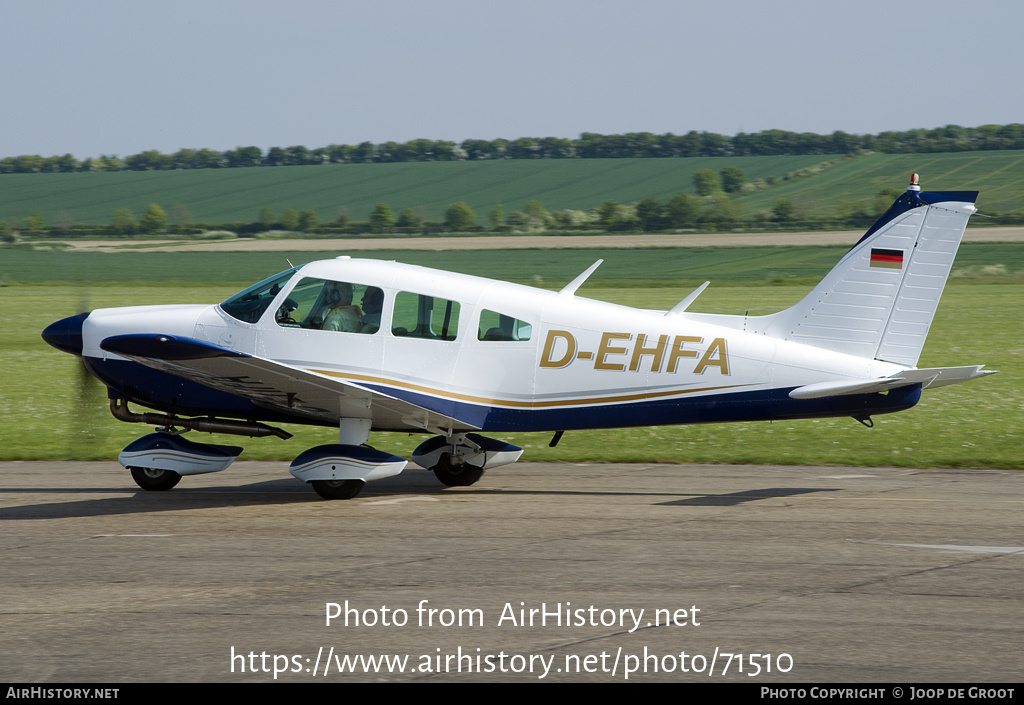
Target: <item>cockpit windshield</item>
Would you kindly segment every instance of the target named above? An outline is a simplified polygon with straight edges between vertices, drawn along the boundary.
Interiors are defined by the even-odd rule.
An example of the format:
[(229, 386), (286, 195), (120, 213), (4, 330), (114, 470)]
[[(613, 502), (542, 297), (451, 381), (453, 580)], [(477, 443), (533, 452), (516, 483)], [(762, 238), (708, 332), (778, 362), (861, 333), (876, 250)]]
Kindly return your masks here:
[(284, 287), (298, 269), (297, 267), (264, 280), (238, 293), (220, 304), (221, 309), (231, 316), (241, 321), (249, 323), (256, 323), (262, 316), (277, 295)]

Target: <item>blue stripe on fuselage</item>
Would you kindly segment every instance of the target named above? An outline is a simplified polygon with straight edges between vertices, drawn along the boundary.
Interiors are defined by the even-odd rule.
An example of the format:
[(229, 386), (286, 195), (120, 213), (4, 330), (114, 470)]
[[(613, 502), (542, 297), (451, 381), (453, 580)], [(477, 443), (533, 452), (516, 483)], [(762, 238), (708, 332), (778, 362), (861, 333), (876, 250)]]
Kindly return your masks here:
[[(579, 405), (569, 408), (513, 409), (470, 403), (373, 384), (363, 384), (368, 388), (461, 420), (484, 431), (514, 431), (523, 432), (791, 419), (872, 415), (900, 411), (913, 407), (920, 399), (921, 385), (914, 385), (889, 391), (887, 395), (875, 393), (797, 400), (787, 396), (792, 388), (711, 394), (699, 396), (618, 403)], [(334, 422), (326, 420), (318, 424), (305, 417), (297, 417), (259, 407), (244, 397), (213, 389), (201, 384), (127, 360), (101, 360), (86, 357), (85, 361), (90, 370), (119, 396), (153, 409), (187, 415), (206, 415), (261, 421), (333, 426)]]
[(792, 399), (788, 395), (793, 388), (714, 394), (693, 397), (551, 409), (513, 409), (474, 404), (370, 384), (367, 388), (394, 396), (478, 427), (483, 431), (514, 431), (523, 432), (705, 423), (853, 416), (857, 417), (901, 411), (912, 407), (920, 400), (921, 384), (892, 390), (885, 394), (878, 393), (829, 397), (813, 399)]

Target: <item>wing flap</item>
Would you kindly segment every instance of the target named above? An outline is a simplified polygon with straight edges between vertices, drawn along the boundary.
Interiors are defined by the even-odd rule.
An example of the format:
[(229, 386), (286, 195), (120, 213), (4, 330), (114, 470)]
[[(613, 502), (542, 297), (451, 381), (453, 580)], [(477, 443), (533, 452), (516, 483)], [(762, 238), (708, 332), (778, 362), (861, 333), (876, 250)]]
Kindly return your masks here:
[(343, 418), (369, 418), (377, 430), (429, 430), (435, 432), (462, 430), (478, 430), (476, 426), (358, 384), (271, 360), (223, 348), (195, 339), (161, 335), (123, 335), (106, 338), (100, 345), (102, 349), (155, 369), (188, 379), (218, 390), (244, 397), (263, 407), (311, 421), (335, 424)]

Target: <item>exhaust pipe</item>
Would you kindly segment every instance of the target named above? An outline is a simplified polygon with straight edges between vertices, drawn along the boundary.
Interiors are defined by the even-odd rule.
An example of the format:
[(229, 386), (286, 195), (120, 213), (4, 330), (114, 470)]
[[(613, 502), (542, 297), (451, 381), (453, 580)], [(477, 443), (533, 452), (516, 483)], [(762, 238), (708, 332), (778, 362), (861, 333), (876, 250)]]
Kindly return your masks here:
[(254, 437), (275, 436), (285, 441), (293, 435), (281, 429), (261, 423), (209, 418), (184, 418), (158, 413), (133, 413), (128, 408), (127, 401), (123, 399), (110, 399), (110, 411), (115, 418), (124, 422), (189, 429), (209, 433), (221, 433)]

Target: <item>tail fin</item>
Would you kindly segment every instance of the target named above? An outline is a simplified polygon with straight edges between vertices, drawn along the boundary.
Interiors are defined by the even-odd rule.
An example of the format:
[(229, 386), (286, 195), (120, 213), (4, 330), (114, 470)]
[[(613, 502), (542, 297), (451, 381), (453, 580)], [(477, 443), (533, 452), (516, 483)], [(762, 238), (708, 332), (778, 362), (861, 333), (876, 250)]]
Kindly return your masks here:
[(969, 217), (975, 210), (976, 192), (920, 192), (915, 173), (908, 189), (853, 247), (807, 297), (789, 309), (765, 318), (758, 331), (768, 335), (840, 352), (912, 366), (917, 364), (932, 320)]

